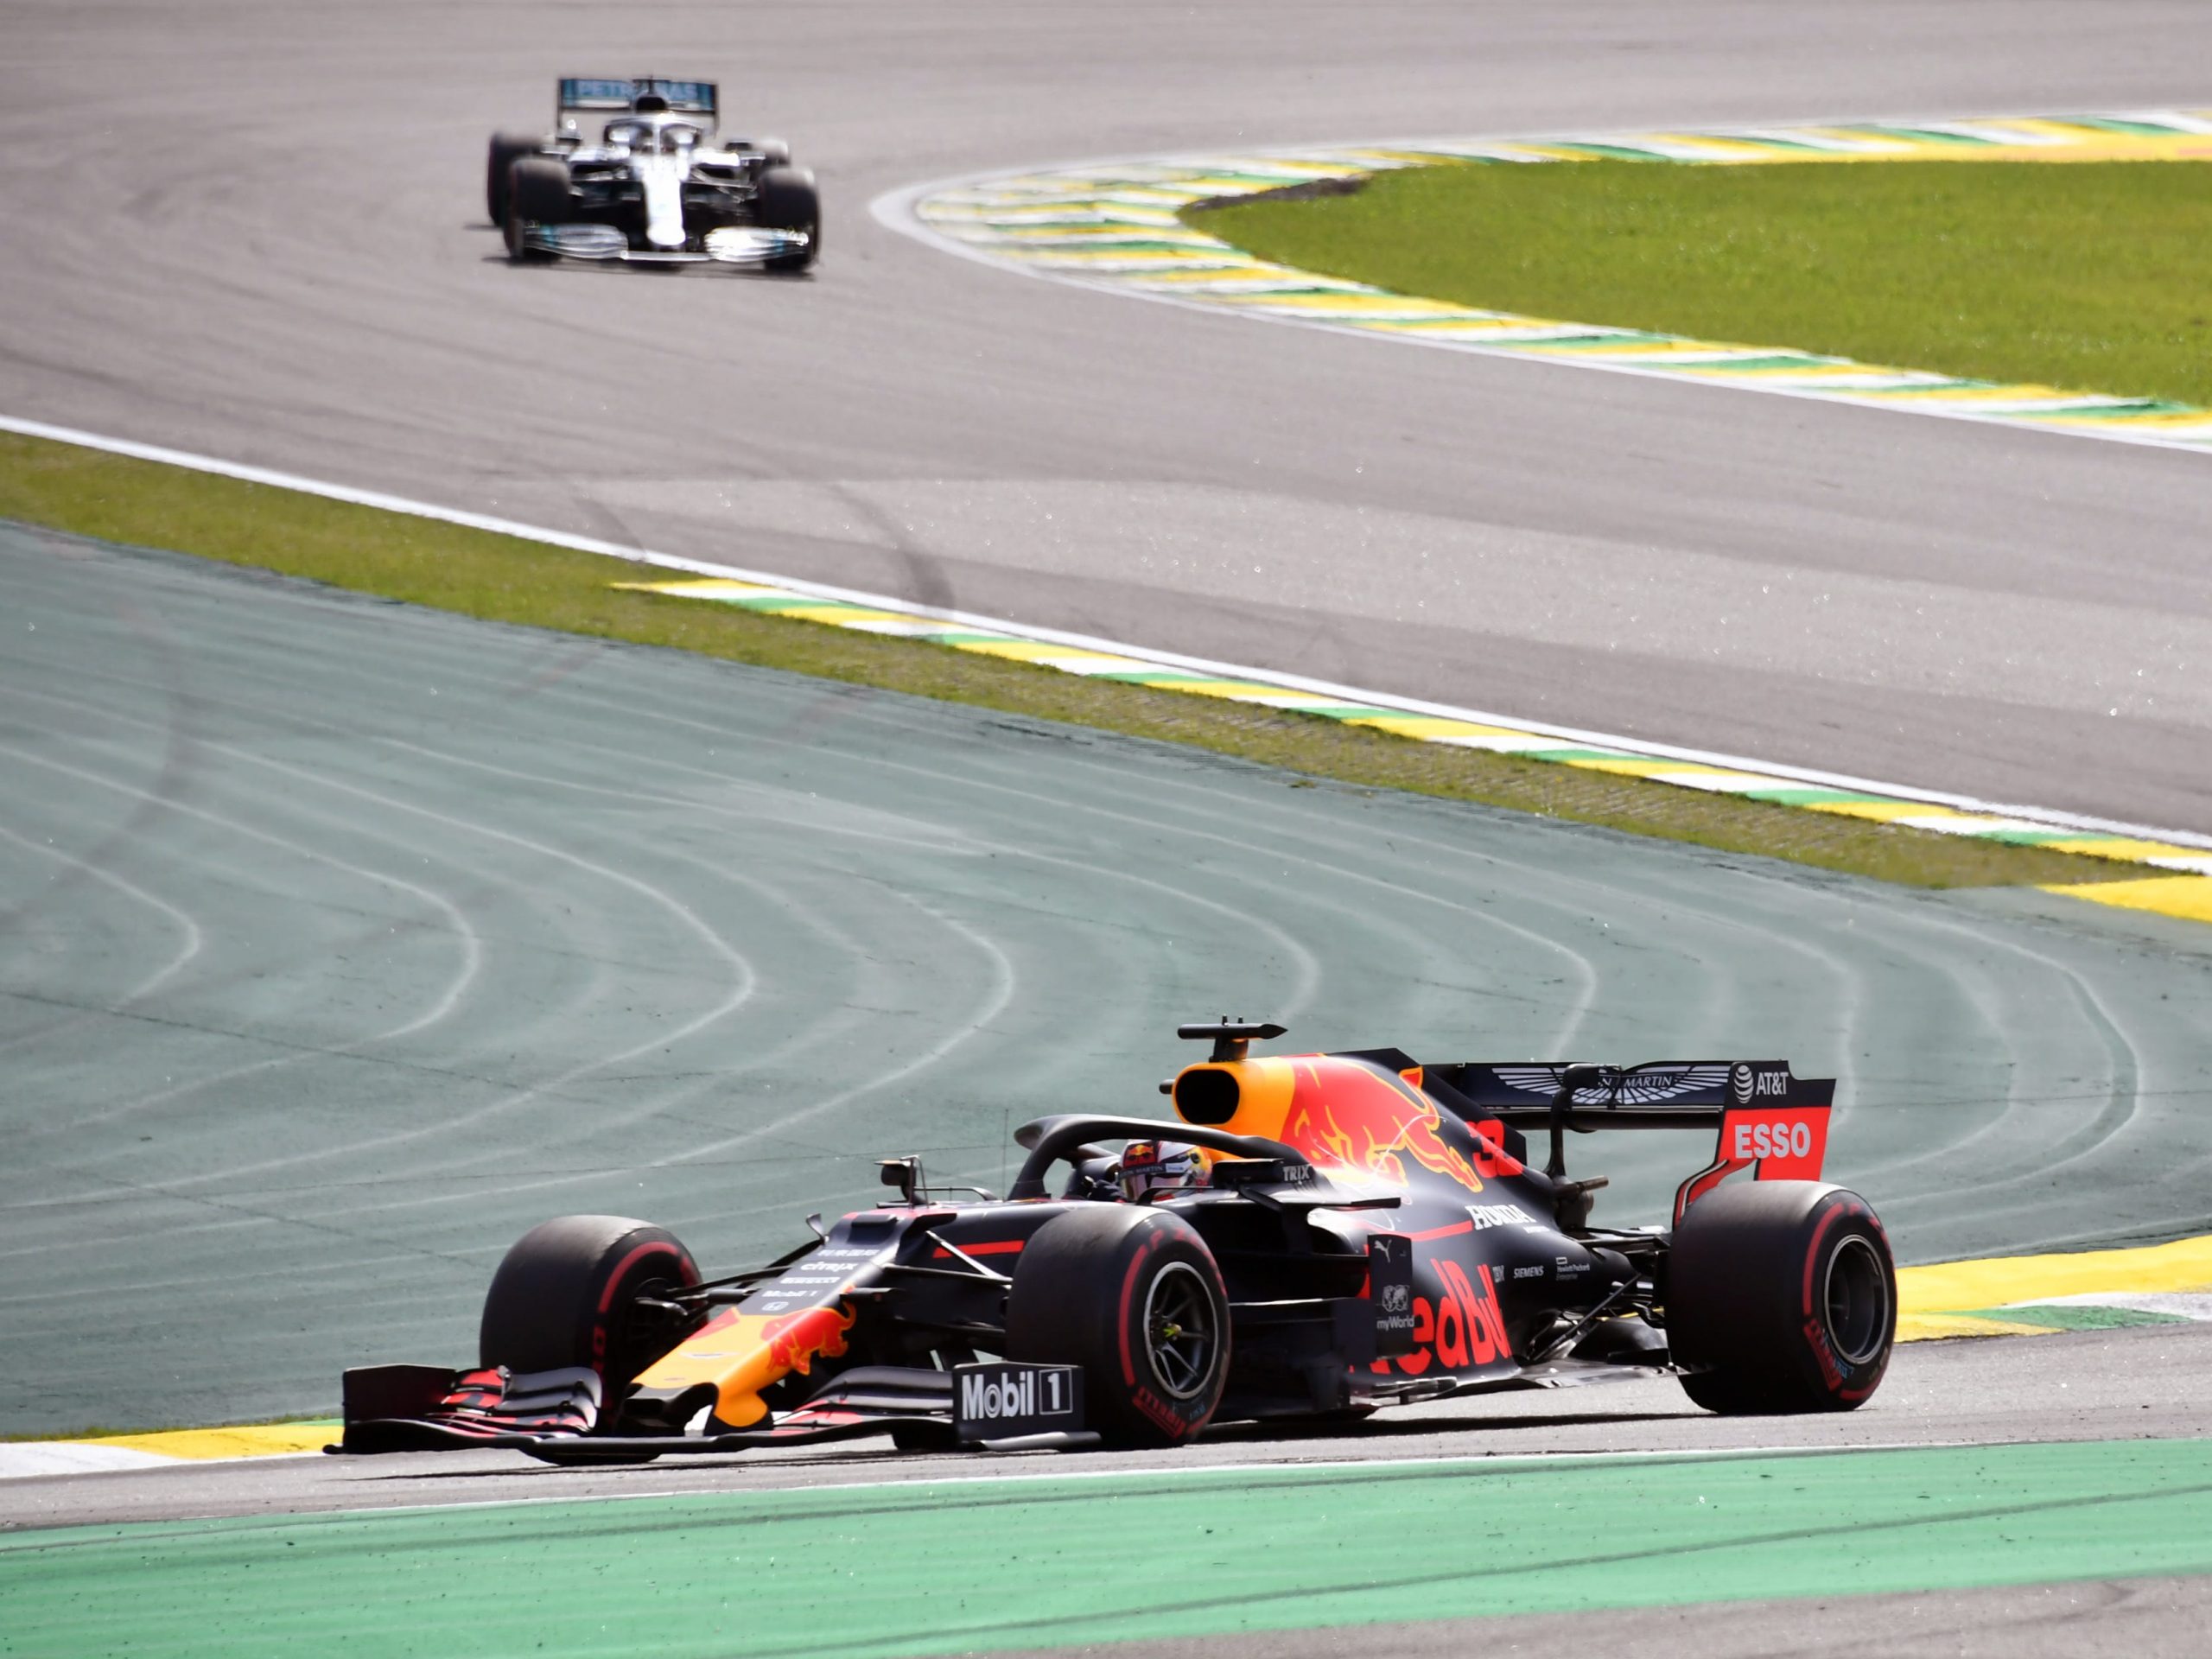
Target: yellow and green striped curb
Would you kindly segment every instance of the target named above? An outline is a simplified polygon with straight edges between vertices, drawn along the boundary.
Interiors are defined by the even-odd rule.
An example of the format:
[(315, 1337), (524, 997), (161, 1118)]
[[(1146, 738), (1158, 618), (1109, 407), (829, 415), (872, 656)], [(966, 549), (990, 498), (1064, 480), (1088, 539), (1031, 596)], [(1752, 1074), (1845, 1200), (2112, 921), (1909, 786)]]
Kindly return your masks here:
[(1104, 641), (1077, 643), (1010, 624), (978, 622), (884, 601), (871, 605), (754, 581), (709, 578), (614, 584), (624, 588), (721, 603), (829, 626), (911, 639), (1081, 676), (1300, 713), (1425, 742), (1476, 749), (1832, 814), (1976, 838), (2036, 846), (2148, 867), (2162, 873), (2142, 879), (2053, 887), (2049, 891), (2188, 919), (2212, 922), (2212, 846), (2192, 846), (2145, 833), (2111, 830), (1912, 798), (1879, 787), (1777, 774), (1751, 766), (1535, 727), (1461, 711), (1406, 707), (1262, 671), (1192, 665)]
[[(2212, 1321), (2212, 1236), (2200, 1236), (2152, 1247), (1990, 1259), (1900, 1268), (1898, 1274), (1900, 1342), (1987, 1336), (2033, 1336), (2136, 1325)], [(318, 1452), (334, 1437), (339, 1423), (328, 1420), (88, 1437), (70, 1440), (0, 1445), (0, 1472), (6, 1472), (10, 1454), (67, 1454), (71, 1448), (107, 1448), (128, 1455), (130, 1465), (153, 1466), (157, 1460), (213, 1461)]]
[(877, 217), (948, 250), (1027, 274), (1242, 315), (1419, 342), (1422, 345), (2166, 447), (2212, 451), (2212, 410), (2152, 398), (1980, 381), (1762, 345), (1714, 341), (1481, 309), (1413, 296), (1265, 261), (1185, 224), (1178, 214), (1195, 204), (1396, 169), (1450, 164), (1541, 164), (1603, 159), (1704, 165), (1982, 160), (2012, 162), (2212, 160), (2212, 110), (1639, 133), (1534, 140), (1468, 140), (1274, 149), (1106, 162), (953, 181), (878, 201)]
[(1899, 1269), (1899, 1341), (1971, 1336), (2046, 1335), (2059, 1331), (2107, 1328), (2133, 1325), (2212, 1321), (2212, 1236), (2198, 1236), (2153, 1247), (1986, 1259)]

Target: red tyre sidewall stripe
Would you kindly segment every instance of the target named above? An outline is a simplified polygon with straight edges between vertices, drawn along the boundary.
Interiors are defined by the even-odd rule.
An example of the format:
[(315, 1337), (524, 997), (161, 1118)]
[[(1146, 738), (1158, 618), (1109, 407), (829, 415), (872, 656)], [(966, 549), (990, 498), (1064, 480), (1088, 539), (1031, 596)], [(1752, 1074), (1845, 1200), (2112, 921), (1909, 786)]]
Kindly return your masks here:
[(1873, 1392), (1885, 1375), (1894, 1344), (1893, 1333), (1897, 1313), (1897, 1294), (1893, 1254), (1879, 1217), (1870, 1209), (1853, 1205), (1850, 1209), (1853, 1217), (1862, 1221), (1873, 1236), (1880, 1242), (1886, 1271), (1885, 1280), (1889, 1295), (1892, 1342), (1866, 1369), (1864, 1387), (1842, 1390), (1838, 1397), (1856, 1403), (1863, 1401)]
[[(1840, 1220), (1862, 1221), (1887, 1249), (1887, 1238), (1876, 1216), (1862, 1205), (1844, 1199), (1830, 1205), (1821, 1219), (1807, 1255), (1802, 1284), (1802, 1310), (1805, 1319), (1825, 1319), (1815, 1311), (1813, 1287), (1815, 1270), (1821, 1259), (1821, 1246), (1833, 1225)], [(1890, 1352), (1885, 1350), (1878, 1359), (1855, 1370), (1865, 1376), (1864, 1386), (1831, 1389), (1836, 1399), (1857, 1402), (1870, 1395), (1885, 1374)], [(1895, 1291), (1893, 1274), (1890, 1280), (1890, 1297), (1894, 1318)]]
[(1118, 1300), (1116, 1325), (1121, 1363), (1125, 1384), (1132, 1389), (1138, 1385), (1130, 1344), (1132, 1302), (1145, 1265), (1166, 1236), (1164, 1230), (1151, 1227), (1144, 1242), (1133, 1255), (1127, 1269)]
[(1819, 1223), (1806, 1256), (1802, 1281), (1802, 1315), (1807, 1319), (1816, 1318), (1814, 1299), (1815, 1270), (1820, 1261), (1822, 1243), (1834, 1224), (1848, 1213), (1850, 1206), (1845, 1204), (1834, 1204), (1827, 1208)]
[(616, 1292), (636, 1263), (656, 1255), (667, 1255), (691, 1270), (690, 1281), (696, 1280), (696, 1269), (681, 1247), (664, 1241), (652, 1241), (632, 1249), (607, 1277), (595, 1312), (592, 1335), (593, 1368), (601, 1376), (602, 1386), (607, 1381), (606, 1369), (608, 1344), (608, 1317)]

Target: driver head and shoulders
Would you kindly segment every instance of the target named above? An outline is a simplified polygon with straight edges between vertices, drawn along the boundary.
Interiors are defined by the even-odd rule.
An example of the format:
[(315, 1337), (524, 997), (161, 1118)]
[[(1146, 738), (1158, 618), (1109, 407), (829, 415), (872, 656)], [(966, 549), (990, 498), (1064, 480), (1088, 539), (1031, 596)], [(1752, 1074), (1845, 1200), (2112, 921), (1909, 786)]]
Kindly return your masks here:
[(1119, 1156), (1102, 1156), (1085, 1160), (1073, 1172), (1063, 1197), (1148, 1205), (1210, 1185), (1210, 1160), (1202, 1149), (1183, 1142), (1158, 1140), (1129, 1141)]
[(1209, 1162), (1198, 1147), (1186, 1143), (1161, 1140), (1139, 1140), (1128, 1142), (1122, 1155), (1119, 1182), (1123, 1198), (1132, 1203), (1148, 1203), (1209, 1185)]

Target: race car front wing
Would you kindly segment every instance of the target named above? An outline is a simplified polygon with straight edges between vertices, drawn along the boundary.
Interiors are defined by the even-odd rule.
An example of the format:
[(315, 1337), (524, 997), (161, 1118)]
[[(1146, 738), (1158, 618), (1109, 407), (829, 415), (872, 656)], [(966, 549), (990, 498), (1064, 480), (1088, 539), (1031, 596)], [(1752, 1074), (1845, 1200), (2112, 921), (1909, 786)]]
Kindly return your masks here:
[(518, 1375), (502, 1367), (461, 1372), (414, 1364), (360, 1368), (344, 1373), (344, 1437), (328, 1451), (359, 1454), (475, 1446), (518, 1450), (554, 1463), (636, 1462), (666, 1455), (722, 1453), (891, 1433), (903, 1449), (1068, 1450), (1098, 1443), (1099, 1436), (1084, 1427), (1081, 1371), (1073, 1366), (988, 1360), (944, 1371), (899, 1367), (857, 1367), (841, 1373), (802, 1405), (763, 1427), (707, 1434), (614, 1435), (597, 1433), (602, 1405), (599, 1376), (587, 1367)]
[(607, 224), (586, 223), (532, 224), (524, 227), (523, 237), (527, 246), (563, 257), (597, 261), (664, 264), (708, 264), (753, 266), (804, 253), (812, 242), (806, 232), (757, 226), (724, 226), (706, 232), (699, 250), (636, 248), (620, 228)]

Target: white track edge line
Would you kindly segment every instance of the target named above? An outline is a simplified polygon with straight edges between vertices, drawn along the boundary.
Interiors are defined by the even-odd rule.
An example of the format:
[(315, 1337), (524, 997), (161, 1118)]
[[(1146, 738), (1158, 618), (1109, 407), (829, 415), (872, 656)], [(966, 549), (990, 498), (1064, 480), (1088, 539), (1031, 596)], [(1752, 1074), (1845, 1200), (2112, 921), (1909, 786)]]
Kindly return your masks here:
[[(1133, 151), (1083, 156), (964, 173), (888, 191), (877, 200), (911, 197), (963, 184), (1073, 171), (1090, 168), (1219, 160), (1223, 156), (1292, 160), (1317, 151), (1398, 149), (1425, 152), (1436, 143), (1540, 145), (1630, 139), (1664, 130), (1720, 137), (1751, 130), (1784, 132), (1796, 128), (1847, 126), (1926, 126), (1931, 122), (2001, 122), (2038, 118), (2014, 108), (1972, 115), (1850, 115), (1794, 118), (1783, 121), (1759, 118), (1698, 120), (1691, 126), (1655, 124), (1558, 130), (1544, 132), (1459, 132), (1378, 138), (1369, 137), (1254, 145), (1224, 144), (1194, 146), (1171, 151)], [(2146, 107), (2098, 107), (2069, 111), (2069, 115), (2117, 118), (2180, 111), (2201, 92), (2186, 99)]]
[[(1159, 1476), (1185, 1480), (1209, 1475), (1287, 1478), (1315, 1472), (1478, 1470), (1506, 1474), (1539, 1472), (1567, 1467), (1650, 1463), (1773, 1459), (1853, 1453), (1972, 1449), (2064, 1442), (1943, 1440), (1878, 1443), (1822, 1442), (1809, 1445), (1662, 1448), (1497, 1454), (1476, 1453), (1338, 1459), (1290, 1463), (1213, 1463), (1113, 1468), (825, 1482), (815, 1484), (727, 1488), (677, 1487), (635, 1491), (563, 1494), (255, 1515), (177, 1516), (144, 1522), (148, 1526), (189, 1525), (204, 1521), (240, 1521), (265, 1524), (563, 1504), (628, 1503), (675, 1498), (729, 1499), (818, 1492), (892, 1491), (967, 1486), (1021, 1486), (1050, 1483), (1143, 1479)], [(114, 1522), (72, 1523), (65, 1527), (0, 1533), (0, 1551), (10, 1537)], [(267, 1459), (177, 1460), (179, 1467), (261, 1462)], [(144, 1473), (143, 1470), (85, 1471), (51, 1478), (73, 1479), (88, 1473)], [(765, 1465), (715, 1462), (702, 1466), (761, 1470)]]
[(1218, 677), (1243, 679), (1394, 711), (1498, 726), (1582, 744), (1950, 808), (2133, 838), (2212, 849), (2212, 834), (2162, 829), (2037, 806), (1986, 802), (1977, 798), (1615, 735), (1367, 690), (1293, 674), (1217, 662), (1095, 637), (913, 602), (729, 564), (667, 555), (393, 495), (1, 414), (0, 431), (10, 432), (645, 565), (708, 577), (753, 582), (808, 595), (1140, 661)]

